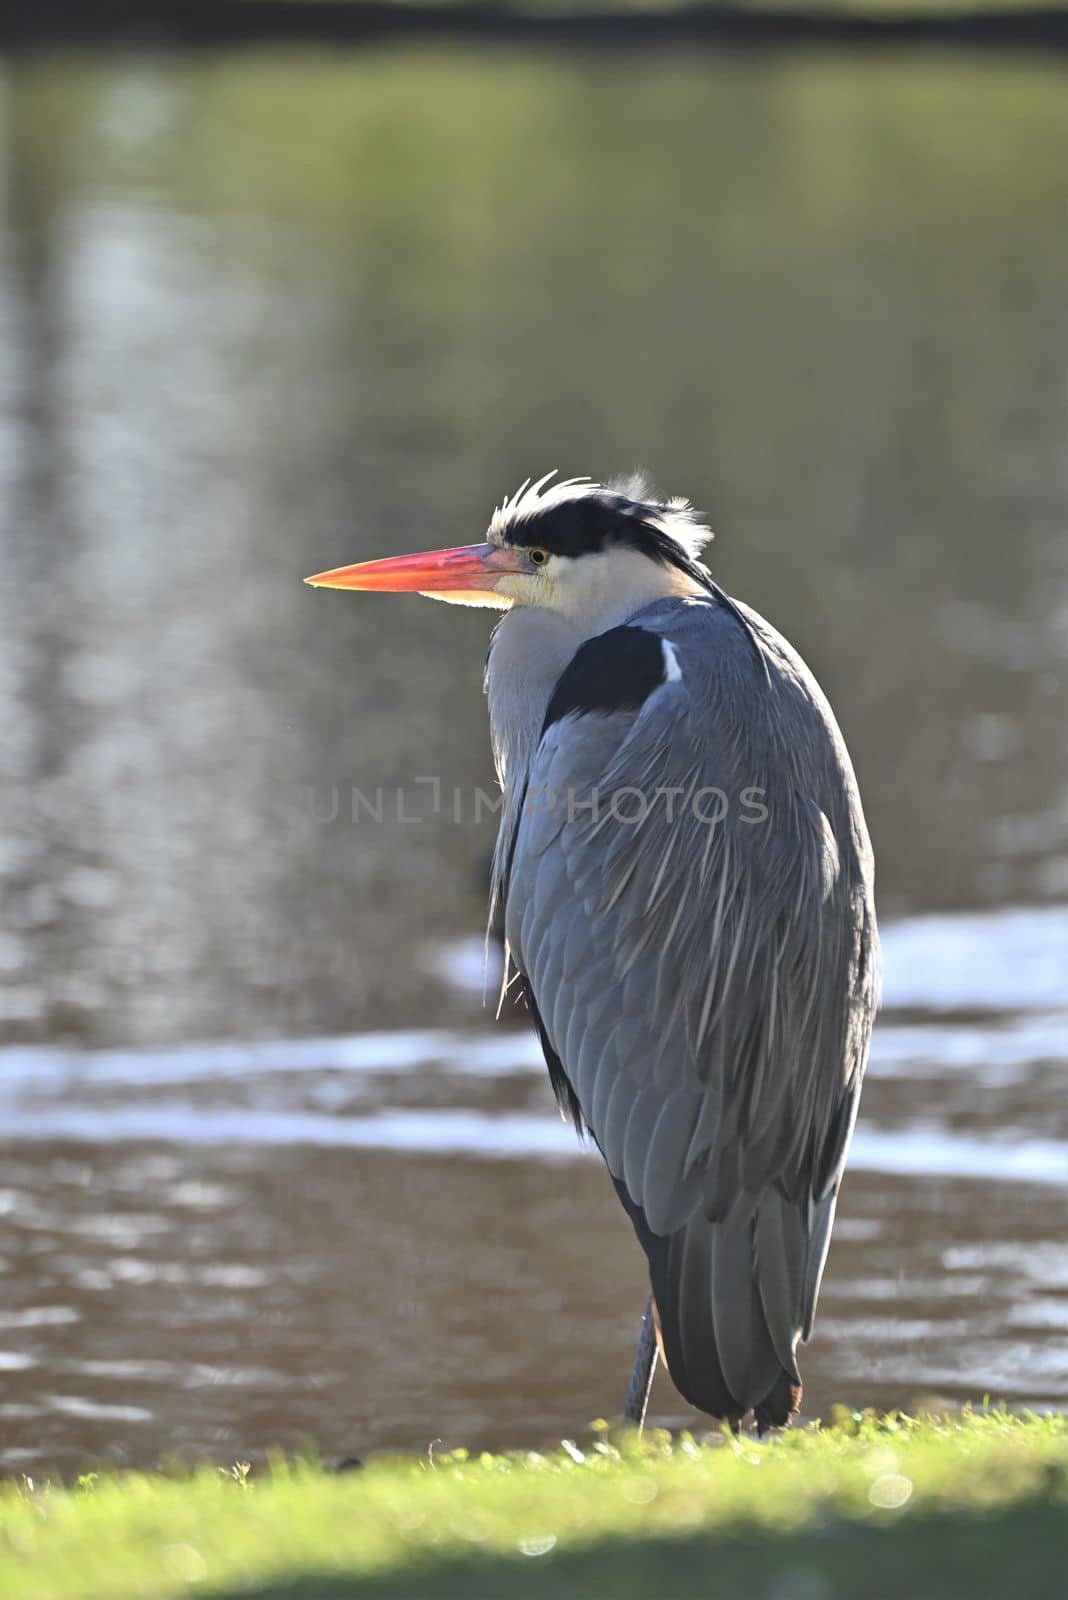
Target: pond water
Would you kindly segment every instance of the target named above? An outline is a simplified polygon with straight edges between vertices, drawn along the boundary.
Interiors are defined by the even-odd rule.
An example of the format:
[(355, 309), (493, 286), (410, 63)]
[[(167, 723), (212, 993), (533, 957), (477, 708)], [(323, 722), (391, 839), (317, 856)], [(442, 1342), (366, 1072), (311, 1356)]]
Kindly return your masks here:
[[(6, 1466), (72, 1469), (87, 1458), (144, 1462), (167, 1450), (216, 1456), (314, 1444), (333, 1456), (389, 1445), (542, 1443), (619, 1409), (642, 1290), (639, 1256), (600, 1167), (554, 1112), (537, 1046), (526, 1030), (479, 1027), (138, 1051), (13, 1047), (0, 1054), (0, 1109), (8, 1143), (0, 1211), (8, 1255), (0, 1340)], [(1068, 916), (1038, 909), (903, 921), (886, 929), (888, 1012), (878, 1032), (815, 1337), (804, 1358), (808, 1416), (832, 1405), (944, 1404), (990, 1396), (1038, 1408), (1068, 1401), (1068, 1106), (1064, 1092)], [(695, 1423), (662, 1376), (654, 1390), (653, 1415), (664, 1424)], [(463, 974), (467, 951), (444, 951)]]
[[(532, 471), (609, 473), (641, 463), (710, 512), (716, 576), (792, 636), (825, 683), (853, 751), (878, 852), (887, 996), (814, 1339), (805, 1356), (806, 1408), (996, 1397), (1039, 1407), (1068, 1403), (1068, 866), (1064, 441), (1068, 239), (1062, 199), (1068, 112), (1059, 73), (1040, 62), (454, 51), (395, 48), (354, 53), (40, 56), (0, 66), (0, 1357), (0, 1470), (37, 1470), (199, 1451), (221, 1460), (314, 1441), (325, 1452), (549, 1441), (619, 1408), (643, 1289), (640, 1256), (600, 1169), (555, 1117), (534, 1042), (514, 1019), (495, 1025), (481, 1000), (480, 926), (494, 821), (480, 674), (487, 614), (307, 591), (302, 575), (349, 559), (478, 538), (494, 501)], [(663, 1375), (652, 1398), (658, 1421), (691, 1421)]]

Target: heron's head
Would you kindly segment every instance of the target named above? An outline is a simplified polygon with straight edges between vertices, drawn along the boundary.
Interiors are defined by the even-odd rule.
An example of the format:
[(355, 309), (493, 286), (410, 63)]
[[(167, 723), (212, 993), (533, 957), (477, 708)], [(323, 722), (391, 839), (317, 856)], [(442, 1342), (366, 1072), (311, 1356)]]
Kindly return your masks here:
[(692, 594), (707, 589), (708, 575), (697, 556), (711, 534), (686, 500), (659, 501), (642, 479), (605, 487), (581, 478), (555, 483), (551, 474), (535, 483), (527, 483), (493, 513), (484, 543), (452, 549), (390, 558), (320, 573), (305, 580), (312, 586), (386, 592), (416, 592), (447, 602), (503, 608), (515, 606), (541, 607), (577, 619), (640, 604), (670, 594)]

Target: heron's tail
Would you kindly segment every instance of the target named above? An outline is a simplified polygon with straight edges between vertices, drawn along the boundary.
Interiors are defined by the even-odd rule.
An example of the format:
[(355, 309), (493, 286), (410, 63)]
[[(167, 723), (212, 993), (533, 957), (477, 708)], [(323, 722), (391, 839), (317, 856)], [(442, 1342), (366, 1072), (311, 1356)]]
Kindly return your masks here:
[(650, 1233), (640, 1213), (631, 1216), (648, 1258), (662, 1355), (677, 1390), (695, 1409), (733, 1421), (753, 1409), (759, 1425), (785, 1426), (799, 1409), (802, 1387), (795, 1352), (805, 1319), (808, 1230), (803, 1212), (772, 1189), (756, 1195), (741, 1194), (726, 1217), (715, 1222), (699, 1214), (670, 1236), (660, 1237)]

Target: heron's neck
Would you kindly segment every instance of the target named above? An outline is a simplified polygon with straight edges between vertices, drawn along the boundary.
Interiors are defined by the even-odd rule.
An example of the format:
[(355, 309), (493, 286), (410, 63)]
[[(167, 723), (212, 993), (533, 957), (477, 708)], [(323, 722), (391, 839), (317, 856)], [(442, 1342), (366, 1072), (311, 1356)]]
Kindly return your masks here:
[(487, 661), (485, 680), (494, 760), (505, 800), (495, 846), (490, 903), (490, 922), (502, 894), (512, 843), (520, 818), (529, 772), (554, 686), (584, 639), (583, 629), (557, 612), (535, 607), (517, 607), (504, 615), (494, 632)]
[(577, 623), (552, 610), (535, 607), (517, 607), (503, 616), (493, 635), (486, 668), (486, 685), (493, 752), (499, 781), (506, 794), (520, 794), (524, 786), (551, 696), (557, 681), (587, 635)]

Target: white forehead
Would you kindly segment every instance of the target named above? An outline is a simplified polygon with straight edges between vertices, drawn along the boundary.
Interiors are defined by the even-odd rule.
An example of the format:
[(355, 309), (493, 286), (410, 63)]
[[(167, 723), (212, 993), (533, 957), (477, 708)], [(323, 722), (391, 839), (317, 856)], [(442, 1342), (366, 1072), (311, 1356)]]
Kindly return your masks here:
[(686, 498), (674, 497), (663, 503), (655, 501), (643, 478), (636, 476), (629, 481), (604, 485), (588, 478), (580, 477), (555, 481), (556, 469), (535, 480), (526, 480), (512, 496), (505, 498), (494, 511), (489, 523), (488, 538), (497, 544), (512, 535), (520, 525), (564, 504), (597, 495), (605, 490), (625, 496), (648, 507), (647, 521), (669, 536), (693, 558), (698, 556), (706, 543), (714, 536)]

